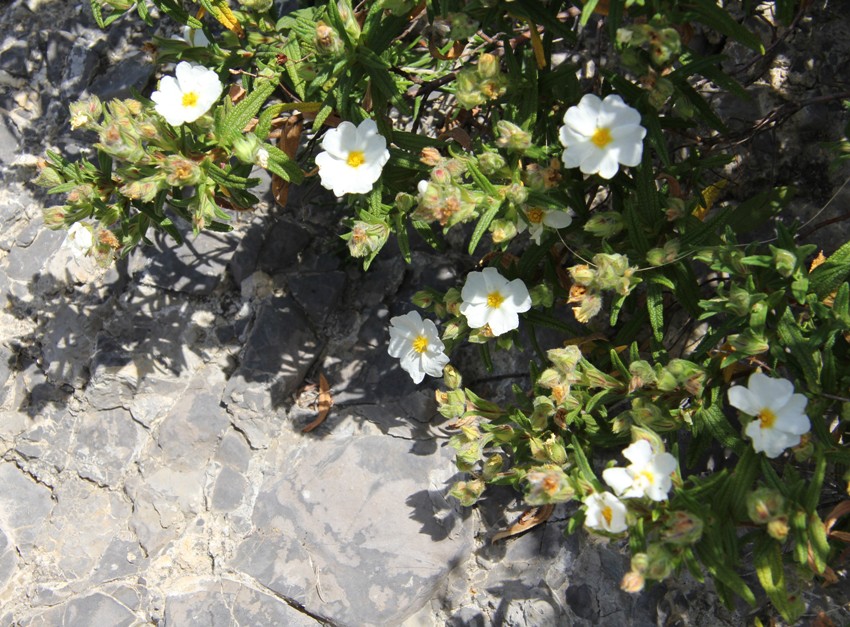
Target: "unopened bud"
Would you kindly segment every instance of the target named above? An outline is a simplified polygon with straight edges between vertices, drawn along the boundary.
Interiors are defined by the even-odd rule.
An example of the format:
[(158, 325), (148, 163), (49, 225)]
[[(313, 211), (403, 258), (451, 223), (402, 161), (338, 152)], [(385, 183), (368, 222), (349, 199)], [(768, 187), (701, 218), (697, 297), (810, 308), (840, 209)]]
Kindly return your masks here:
[(202, 179), (202, 173), (200, 168), (197, 163), (180, 155), (169, 155), (165, 160), (162, 166), (165, 176), (166, 183), (170, 186), (175, 187), (182, 187), (196, 185)]
[(778, 517), (784, 515), (785, 511), (785, 499), (779, 492), (773, 489), (764, 487), (753, 491), (749, 493), (746, 500), (748, 515), (753, 522), (760, 524), (765, 524)]
[(501, 147), (520, 153), (524, 153), (532, 144), (531, 134), (515, 124), (505, 120), (499, 120), (496, 125), (496, 131), (499, 135), (496, 140), (496, 144)]
[(770, 521), (767, 525), (767, 533), (773, 538), (780, 541), (785, 541), (789, 532), (789, 527), (787, 517), (782, 516)]
[(459, 371), (453, 366), (449, 364), (444, 367), (444, 373), (443, 371), (445, 385), (451, 390), (459, 390), (462, 384), (462, 377)]
[(449, 494), (455, 498), (464, 506), (472, 506), (478, 501), (486, 486), (485, 482), (480, 479), (476, 479), (469, 481), (460, 481), (456, 483), (450, 491)]
[(67, 215), (69, 207), (65, 206), (51, 206), (42, 210), (43, 221), (46, 226), (51, 229), (57, 229), (65, 227), (65, 218)]
[(499, 74), (500, 68), (500, 64), (498, 58), (492, 54), (488, 53), (484, 53), (479, 57), (478, 64), (478, 74), (483, 78), (494, 78)]
[(770, 246), (773, 254), (773, 262), (776, 269), (779, 274), (784, 277), (788, 277), (792, 275), (797, 265), (798, 261), (796, 256), (793, 252), (783, 249)]
[(74, 102), (69, 106), (70, 114), (70, 121), (71, 129), (84, 128), (89, 129), (95, 126), (99, 122), (103, 112), (103, 107), (101, 102), (96, 96), (92, 96), (84, 100)]
[(321, 20), (316, 23), (316, 30), (315, 41), (317, 50), (320, 54), (331, 55), (335, 55), (341, 52), (343, 45), (336, 30)]
[(491, 233), (492, 240), (494, 244), (499, 244), (513, 239), (517, 234), (517, 229), (515, 221), (504, 219), (497, 219), (492, 221), (489, 229)]
[(666, 529), (663, 535), (664, 540), (673, 544), (682, 545), (689, 545), (694, 544), (700, 540), (702, 536), (704, 525), (702, 519), (687, 511), (673, 511), (667, 523)]
[(485, 480), (491, 480), (501, 471), (504, 464), (503, 456), (497, 453), (487, 458), (482, 467), (482, 475)]
[(422, 149), (420, 155), (420, 161), (426, 165), (433, 167), (439, 164), (444, 159), (437, 148), (429, 146)]
[(484, 174), (488, 176), (494, 174), (506, 166), (506, 163), (503, 157), (497, 153), (487, 151), (478, 156), (479, 167)]
[(529, 291), (533, 307), (538, 307), (551, 308), (554, 302), (554, 294), (550, 285), (546, 283), (542, 283), (532, 287)]
[(595, 213), (584, 225), (584, 230), (595, 236), (602, 238), (609, 238), (615, 236), (623, 230), (624, 226), (624, 219), (620, 213), (612, 211)]

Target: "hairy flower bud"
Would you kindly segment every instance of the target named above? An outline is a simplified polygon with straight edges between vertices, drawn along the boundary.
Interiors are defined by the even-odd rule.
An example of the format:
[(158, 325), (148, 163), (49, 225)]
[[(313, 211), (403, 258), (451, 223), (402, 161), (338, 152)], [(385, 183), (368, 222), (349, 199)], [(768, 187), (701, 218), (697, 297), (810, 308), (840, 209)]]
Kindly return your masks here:
[(450, 491), (449, 494), (455, 498), (464, 506), (472, 506), (478, 501), (486, 486), (485, 482), (480, 479), (476, 479), (469, 481), (460, 481), (455, 484)]
[(584, 230), (593, 235), (604, 239), (612, 237), (620, 233), (623, 229), (625, 225), (623, 217), (619, 212), (608, 211), (606, 212), (598, 212), (591, 216), (584, 226)]
[(492, 240), (494, 244), (498, 244), (506, 242), (514, 238), (517, 234), (517, 229), (515, 221), (504, 219), (497, 219), (492, 221), (489, 229), (491, 233)]
[(788, 277), (792, 275), (797, 265), (798, 260), (796, 256), (793, 252), (783, 249), (771, 246), (770, 248), (773, 254), (773, 262), (776, 269), (779, 274), (784, 277)]
[(532, 468), (524, 478), (527, 483), (525, 495), (525, 501), (531, 505), (539, 505), (558, 502), (563, 502), (571, 500), (575, 493), (569, 482), (567, 477), (561, 467), (551, 464)]
[(495, 152), (491, 152), (487, 151), (478, 156), (479, 167), (484, 174), (488, 176), (494, 174), (506, 166), (505, 159), (499, 154)]
[(165, 173), (165, 180), (168, 185), (174, 187), (182, 187), (196, 185), (202, 179), (202, 173), (200, 168), (197, 163), (180, 155), (168, 155), (162, 165), (162, 169)]
[(747, 495), (746, 502), (748, 515), (753, 522), (760, 524), (765, 524), (776, 518), (785, 515), (785, 498), (777, 491), (770, 488), (762, 487), (751, 492)]
[(321, 54), (332, 56), (338, 55), (343, 50), (343, 44), (336, 30), (321, 20), (316, 23), (316, 29), (315, 42), (317, 51)]
[(453, 366), (449, 364), (444, 367), (444, 384), (451, 390), (460, 390), (462, 383), (462, 377), (459, 371)]
[(438, 149), (431, 146), (427, 146), (422, 149), (420, 153), (420, 161), (426, 165), (433, 167), (437, 165), (443, 161), (443, 158)]
[(694, 544), (700, 540), (702, 536), (704, 525), (702, 519), (690, 512), (686, 511), (674, 511), (667, 522), (663, 537), (665, 541), (678, 545), (689, 545)]
[(47, 227), (54, 230), (65, 227), (66, 225), (65, 219), (70, 208), (66, 206), (51, 206), (42, 210), (42, 214), (44, 223)]
[(521, 128), (515, 124), (505, 120), (501, 120), (496, 123), (496, 131), (498, 135), (496, 142), (498, 146), (520, 153), (524, 153), (532, 144), (531, 134)]
[(92, 96), (86, 99), (74, 102), (69, 106), (70, 114), (70, 121), (71, 129), (85, 128), (91, 130), (98, 124), (103, 113), (103, 107), (101, 102), (97, 96)]

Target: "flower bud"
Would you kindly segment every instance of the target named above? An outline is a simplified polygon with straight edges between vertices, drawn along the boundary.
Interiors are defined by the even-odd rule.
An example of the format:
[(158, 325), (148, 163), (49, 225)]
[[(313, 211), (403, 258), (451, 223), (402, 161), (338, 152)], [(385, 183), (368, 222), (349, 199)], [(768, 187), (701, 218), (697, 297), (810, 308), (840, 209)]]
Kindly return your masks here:
[(65, 181), (61, 174), (51, 166), (42, 163), (38, 176), (32, 180), (32, 183), (40, 187), (47, 188), (51, 188), (64, 183)]
[(505, 159), (499, 154), (495, 152), (491, 152), (487, 151), (478, 156), (479, 169), (481, 169), (482, 173), (489, 176), (494, 174), (506, 166)]
[(779, 541), (785, 541), (789, 532), (788, 518), (784, 516), (782, 516), (770, 521), (767, 525), (767, 533), (773, 538)]
[(748, 355), (755, 355), (763, 353), (769, 350), (770, 346), (764, 337), (751, 329), (745, 329), (742, 333), (729, 336), (729, 343), (735, 351)]
[(570, 345), (565, 347), (548, 350), (546, 354), (548, 359), (563, 373), (568, 375), (574, 373), (578, 365), (582, 358), (581, 350), (575, 345)]
[(332, 56), (338, 55), (343, 50), (343, 44), (336, 30), (321, 20), (316, 23), (316, 29), (315, 42), (317, 51), (321, 54)]
[(548, 438), (543, 443), (543, 448), (545, 453), (545, 457), (553, 463), (562, 466), (567, 463), (567, 455), (564, 444), (560, 437), (550, 434)]
[(471, 18), (467, 14), (460, 12), (450, 12), (447, 16), (450, 25), (449, 38), (456, 40), (465, 40), (475, 35), (479, 27), (479, 22)]
[(783, 249), (770, 246), (773, 256), (773, 262), (776, 269), (779, 274), (784, 277), (788, 277), (792, 275), (797, 265), (797, 258), (793, 252)]
[(679, 241), (675, 239), (667, 242), (663, 247), (650, 249), (646, 254), (647, 261), (654, 266), (660, 266), (671, 263), (678, 257), (679, 249)]
[(533, 403), (534, 407), (533, 411), (529, 419), (531, 423), (532, 427), (535, 431), (544, 431), (548, 426), (549, 418), (555, 414), (555, 407), (552, 399), (546, 396), (539, 396), (535, 398)]
[(273, 0), (238, 0), (239, 3), (243, 8), (259, 12), (265, 12), (270, 10), (273, 4)]
[(645, 577), (640, 571), (631, 570), (625, 574), (621, 582), (620, 587), (623, 591), (630, 593), (636, 593), (642, 591), (645, 586)]
[(749, 516), (752, 521), (758, 524), (765, 524), (776, 518), (785, 514), (785, 498), (777, 491), (770, 488), (763, 487), (755, 490), (749, 493), (746, 500), (747, 510)]
[(42, 210), (43, 221), (46, 227), (54, 230), (66, 227), (65, 219), (70, 208), (66, 206), (51, 206)]
[(492, 455), (486, 459), (482, 467), (482, 475), (485, 480), (492, 480), (502, 469), (504, 462), (503, 456), (497, 453), (497, 454)]
[(745, 316), (749, 314), (752, 301), (752, 297), (746, 289), (733, 285), (730, 289), (728, 297), (728, 302), (731, 310), (738, 316)]
[(438, 149), (431, 146), (427, 146), (422, 149), (420, 155), (420, 161), (426, 165), (433, 167), (437, 165), (443, 161), (443, 158)]
[(602, 238), (610, 238), (620, 233), (623, 229), (625, 225), (623, 217), (619, 212), (609, 211), (605, 212), (597, 212), (584, 224), (584, 230), (595, 236)]
[(645, 574), (647, 578), (658, 581), (666, 579), (673, 571), (675, 567), (674, 557), (667, 548), (662, 545), (656, 544), (650, 544), (647, 551), (647, 555), (648, 559)]
[(574, 283), (584, 286), (590, 286), (596, 279), (597, 274), (596, 270), (585, 264), (580, 264), (569, 268), (569, 272)]
[(513, 183), (505, 188), (505, 195), (507, 199), (517, 205), (520, 205), (526, 202), (528, 198), (528, 190), (520, 183)]
[(472, 506), (478, 501), (486, 486), (485, 482), (480, 479), (476, 479), (469, 481), (460, 481), (455, 484), (450, 491), (449, 494), (458, 500), (462, 506)]
[(337, 0), (337, 5), (339, 14), (344, 24), (345, 31), (348, 33), (352, 40), (356, 41), (360, 38), (361, 28), (353, 11), (350, 0)]
[(427, 309), (434, 303), (434, 293), (429, 290), (420, 290), (413, 295), (411, 302), (418, 307), (422, 309)]
[(458, 370), (453, 366), (449, 364), (444, 367), (444, 371), (443, 373), (445, 385), (451, 390), (460, 390), (462, 383), (462, 377)]
[(453, 182), (451, 173), (447, 168), (438, 165), (431, 170), (430, 177), (434, 184), (441, 186), (451, 185)]
[(514, 238), (517, 234), (517, 229), (515, 221), (504, 219), (497, 219), (492, 221), (489, 229), (491, 233), (492, 240), (494, 244), (498, 244), (506, 242)]
[(629, 392), (632, 392), (645, 386), (653, 384), (656, 380), (655, 372), (650, 364), (643, 360), (636, 360), (629, 365), (629, 369), (631, 376), (629, 387)]
[(700, 540), (702, 536), (704, 525), (702, 519), (687, 511), (673, 511), (668, 520), (663, 536), (664, 540), (673, 544), (684, 546), (694, 544)]
[(462, 327), (460, 323), (452, 321), (444, 325), (443, 332), (441, 337), (444, 341), (456, 339), (460, 334)]
[(84, 100), (74, 102), (69, 106), (70, 114), (70, 121), (71, 129), (75, 130), (82, 127), (91, 130), (99, 122), (103, 112), (103, 107), (101, 102), (97, 96), (92, 96)]
[(684, 200), (676, 197), (671, 197), (666, 200), (665, 214), (668, 221), (674, 221), (683, 218), (687, 213)]
[(500, 69), (500, 63), (498, 58), (492, 54), (488, 53), (484, 53), (479, 57), (477, 69), (479, 75), (483, 78), (493, 78), (499, 75)]
[(255, 134), (249, 132), (238, 137), (233, 143), (233, 153), (238, 159), (244, 163), (249, 164), (255, 163), (259, 149), (261, 148), (262, 143)]
[(565, 473), (559, 466), (548, 464), (534, 468), (527, 473), (524, 479), (527, 483), (525, 495), (525, 501), (531, 505), (539, 505), (558, 502), (563, 502), (571, 500), (575, 493), (569, 482)]
[(496, 131), (498, 135), (495, 143), (499, 146), (519, 153), (523, 153), (531, 147), (532, 143), (531, 134), (515, 124), (505, 120), (501, 120), (496, 123)]
[(202, 179), (202, 173), (200, 168), (197, 163), (180, 155), (175, 154), (167, 156), (161, 167), (165, 173), (165, 180), (168, 185), (174, 187), (182, 187), (196, 185)]
[(460, 312), (459, 307), (463, 300), (460, 290), (454, 287), (447, 290), (443, 299), (443, 302), (446, 306), (448, 313), (454, 316), (459, 316)]

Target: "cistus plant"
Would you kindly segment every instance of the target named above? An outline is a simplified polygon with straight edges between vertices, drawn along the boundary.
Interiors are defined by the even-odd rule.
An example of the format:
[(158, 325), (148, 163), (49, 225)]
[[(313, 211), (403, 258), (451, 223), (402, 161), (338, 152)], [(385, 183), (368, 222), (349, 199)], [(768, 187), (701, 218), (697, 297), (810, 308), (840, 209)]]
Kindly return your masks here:
[[(94, 14), (103, 26), (133, 12), (143, 21), (170, 20), (185, 36), (153, 41), (163, 76), (150, 94), (103, 103), (93, 97), (71, 105), (71, 124), (96, 136), (93, 160), (73, 163), (50, 152), (36, 181), (65, 202), (44, 211), (48, 228), (67, 228), (74, 250), (108, 264), (163, 230), (179, 243), (181, 219), (197, 231), (227, 229), (231, 212), (255, 206), (253, 168), (272, 174), (278, 203), (285, 203), (287, 186), (315, 176), (351, 210), (343, 238), (366, 269), (392, 237), (408, 262), (413, 236), (440, 250), (449, 230), (458, 230), (478, 268), (444, 293), (423, 285), (412, 301), (420, 310), (390, 319), (389, 351), (418, 384), (427, 376), (443, 378), (435, 400), (448, 420), (458, 468), (466, 474), (450, 491), (465, 506), (473, 506), (490, 485), (512, 485), (531, 508), (569, 504), (568, 534), (582, 531), (627, 544), (633, 557), (622, 587), (633, 593), (686, 569), (699, 580), (710, 575), (721, 598), (757, 603), (750, 571), (782, 617), (792, 622), (806, 610), (803, 593), (812, 580), (836, 582), (835, 562), (846, 539), (848, 455), (845, 435), (850, 414), (850, 242), (828, 255), (797, 237), (797, 222), (775, 223), (768, 242), (758, 241), (770, 219), (783, 213), (793, 189), (763, 189), (740, 201), (723, 201), (724, 168), (734, 157), (719, 148), (728, 126), (703, 86), (741, 96), (745, 89), (723, 70), (723, 55), (702, 55), (691, 43), (696, 34), (733, 43), (758, 58), (765, 44), (745, 27), (753, 16), (789, 27), (808, 4), (785, 0), (729, 6), (710, 0), (535, 0), (319, 1), (282, 15), (271, 1), (93, 0)], [(527, 380), (514, 386), (514, 398), (485, 399), (464, 383), (450, 355), (472, 342), (488, 367), (493, 350), (520, 351), (532, 362)]]

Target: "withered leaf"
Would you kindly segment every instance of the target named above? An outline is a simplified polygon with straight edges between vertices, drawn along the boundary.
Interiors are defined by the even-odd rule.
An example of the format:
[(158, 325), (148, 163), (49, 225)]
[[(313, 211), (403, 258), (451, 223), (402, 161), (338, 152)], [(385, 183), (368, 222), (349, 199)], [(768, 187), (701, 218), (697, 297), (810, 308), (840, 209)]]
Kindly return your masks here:
[[(294, 161), (296, 154), (300, 141), (303, 125), (301, 114), (295, 114), (286, 119), (278, 140), (278, 147)], [(273, 175), (271, 187), (274, 198), (278, 205), (285, 207), (287, 203), (290, 185), (290, 182), (284, 180), (277, 175)]]
[(312, 431), (324, 422), (333, 404), (333, 400), (331, 395), (329, 383), (324, 375), (319, 373), (319, 394), (317, 406), (318, 406), (318, 416), (312, 421), (301, 429), (305, 433)]
[(554, 510), (554, 504), (549, 504), (540, 506), (533, 507), (525, 511), (514, 524), (510, 526), (507, 530), (496, 533), (492, 538), (490, 542), (494, 543), (503, 539), (521, 534), (543, 523), (548, 520)]

